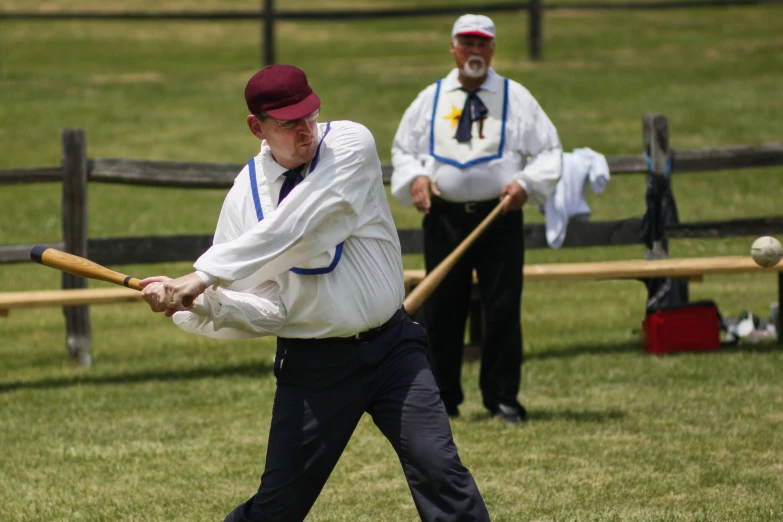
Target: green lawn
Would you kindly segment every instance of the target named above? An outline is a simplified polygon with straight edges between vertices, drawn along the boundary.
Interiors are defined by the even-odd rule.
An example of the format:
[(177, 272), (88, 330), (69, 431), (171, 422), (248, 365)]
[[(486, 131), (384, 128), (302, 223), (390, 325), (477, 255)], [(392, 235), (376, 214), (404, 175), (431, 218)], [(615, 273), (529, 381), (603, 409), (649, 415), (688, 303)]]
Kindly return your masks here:
[[(462, 458), (474, 474), (495, 521), (775, 521), (783, 518), (783, 350), (772, 344), (730, 346), (717, 353), (652, 357), (641, 352), (638, 335), (646, 294), (640, 282), (529, 282), (523, 298), (525, 360), (521, 398), (532, 420), (519, 429), (487, 419), (477, 391), (478, 365), (467, 363), (464, 378), (467, 399), (453, 427)], [(63, 313), (55, 309), (15, 310), (0, 325), (0, 521), (218, 521), (255, 491), (263, 466), (274, 385), (271, 369), (274, 341), (218, 342), (185, 334), (138, 304), (92, 307), (94, 366), (86, 370), (65, 364)], [(0, 168), (58, 165), (60, 128), (85, 128), (90, 156), (240, 163), (256, 153), (257, 143), (245, 128), (242, 88), (261, 60), (258, 22), (192, 22), (0, 21)], [(496, 70), (528, 86), (556, 125), (566, 150), (586, 146), (610, 155), (642, 151), (641, 120), (646, 112), (667, 114), (675, 149), (783, 141), (783, 10), (777, 6), (661, 11), (558, 11), (545, 14), (544, 60), (534, 64), (527, 59), (527, 18), (519, 13), (497, 14)], [(425, 85), (446, 74), (451, 65), (447, 46), (452, 16), (403, 20), (279, 23), (278, 61), (302, 66), (324, 101), (324, 118), (359, 120), (373, 131), (382, 161), (389, 162), (391, 140), (402, 112)], [(309, 517), (313, 521), (416, 520), (415, 510), (394, 452), (368, 419), (364, 419)], [(158, 189), (92, 184), (89, 190), (90, 237), (212, 232), (225, 191)], [(674, 188), (682, 220), (691, 221), (781, 215), (782, 168), (675, 175)], [(60, 187), (56, 184), (0, 186), (0, 245), (60, 240)], [(692, 299), (714, 298), (726, 316), (748, 309), (764, 317), (778, 294), (775, 275), (714, 276), (691, 286)], [(595, 220), (619, 219), (644, 213), (644, 177), (616, 175), (604, 194), (588, 196)], [(528, 263), (642, 258), (641, 246), (528, 251)], [(0, 285), (5, 291), (58, 288), (61, 276), (52, 270), (26, 265), (0, 265)], [(746, 255), (753, 237), (671, 241), (672, 256)], [(1, 10), (131, 9), (122, 3), (93, 0), (5, 0)], [(436, 0), (338, 1), (288, 0), (280, 9), (308, 9), (444, 5)], [(132, 10), (257, 9), (258, 0), (143, 2), (133, 2)], [(187, 263), (114, 267), (135, 275), (182, 274), (191, 269)], [(418, 226), (419, 216), (390, 201), (399, 227)], [(543, 221), (537, 209), (526, 210), (527, 222)], [(406, 266), (421, 266), (420, 256), (406, 256)]]

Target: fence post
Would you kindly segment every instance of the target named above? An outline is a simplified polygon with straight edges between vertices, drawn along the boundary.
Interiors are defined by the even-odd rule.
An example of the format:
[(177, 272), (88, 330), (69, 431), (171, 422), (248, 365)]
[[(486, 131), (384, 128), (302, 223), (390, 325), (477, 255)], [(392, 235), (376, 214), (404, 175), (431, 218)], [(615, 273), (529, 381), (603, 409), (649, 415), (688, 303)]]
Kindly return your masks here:
[[(668, 120), (664, 114), (646, 114), (643, 118), (644, 151), (648, 160), (648, 192), (651, 185), (668, 177), (669, 173), (667, 166), (669, 159), (669, 133)], [(648, 250), (646, 254), (649, 259), (659, 259), (668, 257), (668, 239), (665, 232), (666, 217), (660, 207), (662, 198), (657, 196), (656, 201), (648, 201), (648, 216), (651, 222), (647, 226), (657, 230), (651, 233), (651, 244), (647, 244)], [(650, 206), (657, 203), (657, 208), (650, 210)]]
[(275, 17), (274, 0), (263, 0), (263, 34), (264, 48), (263, 52), (264, 60), (264, 66), (274, 65), (275, 61)]
[(664, 114), (650, 113), (643, 116), (643, 127), (645, 152), (652, 161), (652, 172), (660, 175), (667, 174), (666, 167), (669, 155), (669, 131), (668, 120)]
[(529, 56), (531, 60), (536, 61), (541, 60), (542, 32), (542, 0), (529, 0), (528, 14), (529, 16)]
[[(64, 173), (62, 199), (62, 221), (64, 248), (66, 252), (87, 258), (87, 166), (86, 139), (84, 131), (80, 129), (63, 129), (61, 134), (62, 144), (62, 165)], [(70, 363), (89, 366), (92, 361), (90, 353), (91, 337), (88, 306), (68, 306), (63, 308), (66, 321), (66, 346)], [(87, 280), (67, 273), (62, 273), (62, 289), (87, 288)]]
[[(648, 162), (647, 191), (645, 196), (647, 209), (643, 219), (644, 235), (646, 247), (645, 257), (649, 260), (668, 258), (668, 240), (666, 229), (668, 225), (680, 223), (671, 185), (672, 154), (670, 148), (670, 137), (668, 120), (664, 114), (646, 114), (643, 118), (644, 151)], [(668, 278), (653, 278), (645, 280), (648, 290), (647, 309), (663, 306), (688, 302), (688, 281), (683, 279), (673, 279)]]

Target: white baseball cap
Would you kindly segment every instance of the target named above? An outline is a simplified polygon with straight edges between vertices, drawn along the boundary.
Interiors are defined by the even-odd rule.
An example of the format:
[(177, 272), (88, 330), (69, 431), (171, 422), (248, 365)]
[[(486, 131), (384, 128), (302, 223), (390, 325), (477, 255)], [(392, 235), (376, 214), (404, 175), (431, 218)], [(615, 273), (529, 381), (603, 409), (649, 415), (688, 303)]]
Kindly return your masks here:
[(493, 39), (495, 38), (495, 26), (492, 20), (488, 17), (483, 15), (465, 14), (457, 19), (453, 27), (452, 34), (452, 38), (458, 35), (477, 36)]

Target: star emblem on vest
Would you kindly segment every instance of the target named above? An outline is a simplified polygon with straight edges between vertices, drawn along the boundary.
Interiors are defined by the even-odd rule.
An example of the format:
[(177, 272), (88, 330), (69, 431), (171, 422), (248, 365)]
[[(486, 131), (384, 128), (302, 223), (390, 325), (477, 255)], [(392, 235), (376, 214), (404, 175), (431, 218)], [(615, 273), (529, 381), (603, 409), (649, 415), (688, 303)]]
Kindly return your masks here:
[(462, 113), (462, 110), (453, 105), (452, 106), (451, 113), (442, 118), (451, 121), (451, 127), (453, 128), (457, 126)]
[[(466, 142), (470, 140), (471, 136), (470, 128), (474, 122), (478, 121), (479, 125), (479, 139), (484, 139), (483, 129), (485, 120), (488, 112), (487, 108), (474, 92), (469, 94), (466, 100), (465, 108), (461, 110), (452, 104), (450, 113), (443, 116), (443, 119), (451, 121), (451, 128), (458, 127), (454, 137), (459, 142)], [(470, 112), (464, 114), (466, 110)]]

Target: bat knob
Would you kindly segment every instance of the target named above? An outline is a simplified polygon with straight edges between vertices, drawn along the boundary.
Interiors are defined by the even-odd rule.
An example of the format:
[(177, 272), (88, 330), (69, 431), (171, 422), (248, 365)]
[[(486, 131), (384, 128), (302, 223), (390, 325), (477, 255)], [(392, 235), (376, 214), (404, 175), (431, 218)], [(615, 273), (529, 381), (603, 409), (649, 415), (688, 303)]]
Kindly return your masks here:
[(43, 264), (42, 257), (43, 254), (49, 247), (42, 245), (36, 245), (31, 248), (30, 255), (31, 260), (39, 264)]
[(184, 297), (183, 296), (182, 303), (184, 307), (190, 308), (193, 304), (194, 299), (192, 297), (188, 296)]

